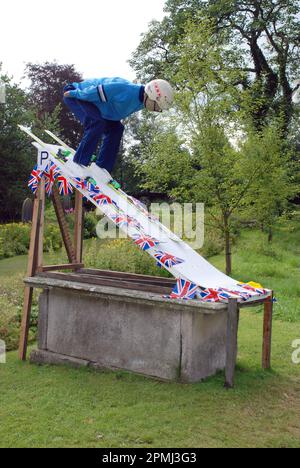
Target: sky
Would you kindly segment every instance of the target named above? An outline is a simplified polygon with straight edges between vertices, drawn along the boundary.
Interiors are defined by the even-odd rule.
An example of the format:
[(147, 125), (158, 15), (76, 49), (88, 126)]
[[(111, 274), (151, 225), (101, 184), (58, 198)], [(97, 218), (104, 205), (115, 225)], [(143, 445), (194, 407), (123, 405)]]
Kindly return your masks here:
[(119, 76), (130, 79), (135, 79), (135, 74), (127, 62), (133, 52), (139, 43), (141, 34), (147, 31), (149, 22), (154, 19), (161, 20), (164, 15), (163, 8), (166, 0), (47, 0), (2, 0), (0, 10), (1, 19), (0, 30), (0, 61), (3, 65), (2, 71), (14, 77), (14, 81), (20, 82), (24, 72), (24, 64), (28, 62), (39, 63), (56, 60), (60, 64), (74, 64), (77, 70), (86, 78), (106, 76)]

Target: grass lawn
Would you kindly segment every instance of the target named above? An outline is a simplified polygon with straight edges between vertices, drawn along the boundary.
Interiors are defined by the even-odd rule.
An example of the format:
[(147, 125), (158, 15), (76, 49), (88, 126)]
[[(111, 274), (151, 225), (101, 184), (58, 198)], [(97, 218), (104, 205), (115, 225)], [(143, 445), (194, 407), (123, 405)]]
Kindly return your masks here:
[(300, 365), (293, 364), (291, 360), (292, 349), (291, 344), (295, 338), (300, 338), (300, 323), (293, 324), (276, 320), (274, 326), (273, 355), (273, 371), (264, 373), (260, 367), (262, 316), (243, 310), (241, 321), (239, 358), (235, 390), (226, 391), (223, 387), (223, 373), (202, 383), (188, 385), (160, 382), (123, 372), (109, 372), (99, 373), (85, 369), (76, 370), (65, 367), (40, 367), (19, 362), (15, 352), (8, 353), (8, 364), (0, 366), (0, 392), (1, 396), (0, 417), (0, 447), (298, 447), (300, 439)]

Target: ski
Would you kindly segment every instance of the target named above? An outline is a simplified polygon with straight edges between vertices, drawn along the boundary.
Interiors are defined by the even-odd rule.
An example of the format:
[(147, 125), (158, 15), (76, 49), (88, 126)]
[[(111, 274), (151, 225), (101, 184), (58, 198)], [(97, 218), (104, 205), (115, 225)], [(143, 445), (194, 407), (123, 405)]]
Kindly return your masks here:
[[(146, 217), (148, 221), (150, 220), (156, 224), (170, 239), (176, 242), (180, 242), (182, 240), (167, 228), (157, 219), (151, 216), (149, 212), (145, 209), (142, 209), (137, 202), (135, 203), (130, 196), (127, 195), (121, 188), (117, 188), (114, 184), (115, 180), (107, 184), (119, 195), (123, 197), (129, 204), (137, 210), (144, 216)], [(75, 151), (71, 148), (52, 132), (46, 129), (45, 132), (68, 151), (70, 151), (73, 157), (75, 155)]]

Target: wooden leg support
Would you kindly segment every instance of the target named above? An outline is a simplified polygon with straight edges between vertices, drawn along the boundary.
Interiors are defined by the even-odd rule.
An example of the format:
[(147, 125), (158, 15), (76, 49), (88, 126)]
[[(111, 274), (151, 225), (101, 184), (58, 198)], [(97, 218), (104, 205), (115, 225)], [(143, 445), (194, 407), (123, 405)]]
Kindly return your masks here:
[(58, 190), (55, 185), (53, 188), (53, 193), (52, 200), (53, 198), (53, 203), (60, 228), (63, 240), (66, 250), (68, 257), (69, 262), (72, 264), (77, 263), (75, 250), (72, 244), (72, 241), (70, 235), (69, 229), (61, 202)]
[(226, 358), (225, 381), (225, 388), (233, 388), (234, 384), (234, 379), (236, 363), (237, 358), (238, 342), (238, 336), (239, 314), (239, 307), (237, 299), (229, 299), (228, 310), (227, 332), (226, 353)]
[(271, 352), (272, 330), (273, 308), (273, 293), (266, 301), (264, 305), (264, 316), (263, 337), (263, 341), (262, 362), (262, 367), (267, 370), (271, 368)]
[(83, 243), (83, 215), (84, 217), (83, 210), (83, 196), (80, 192), (76, 191), (75, 198), (75, 215), (74, 238), (74, 245), (76, 260), (78, 264), (82, 263)]
[[(40, 242), (39, 237), (42, 229), (41, 218), (44, 208), (44, 188), (41, 183), (35, 198), (34, 205), (31, 236), (29, 253), (27, 275), (29, 277), (34, 276), (39, 262)], [(26, 286), (25, 289), (23, 309), (19, 347), (19, 358), (22, 360), (26, 360), (28, 340), (28, 335), (33, 292), (33, 288)]]

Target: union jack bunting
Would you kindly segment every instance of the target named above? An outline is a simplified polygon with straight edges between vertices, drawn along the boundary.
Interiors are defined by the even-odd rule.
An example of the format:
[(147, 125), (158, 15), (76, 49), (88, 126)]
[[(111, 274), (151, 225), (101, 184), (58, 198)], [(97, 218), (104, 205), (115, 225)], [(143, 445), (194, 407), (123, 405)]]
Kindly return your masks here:
[(206, 288), (200, 288), (199, 295), (200, 300), (207, 302), (227, 302), (231, 298), (236, 298), (240, 301), (246, 301), (255, 295), (254, 293), (250, 294), (246, 291), (242, 291), (230, 290), (226, 288), (215, 288), (217, 289), (210, 288), (204, 289)]
[(168, 268), (170, 268), (176, 265), (180, 264), (184, 262), (185, 261), (181, 259), (176, 257), (175, 256), (161, 251), (157, 251), (154, 256), (157, 260), (157, 265), (162, 268), (162, 266), (164, 266)]
[(59, 175), (57, 181), (58, 179), (58, 186), (60, 195), (67, 196), (65, 195), (69, 195), (73, 193), (73, 188), (68, 179), (65, 177), (61, 175)]
[(127, 215), (123, 214), (112, 215), (112, 220), (115, 222), (118, 227), (122, 228), (130, 226), (135, 227), (139, 229), (140, 227), (140, 225), (137, 220)]
[(260, 287), (253, 286), (250, 284), (248, 283), (244, 284), (240, 283), (236, 286), (239, 288), (249, 291), (250, 294), (253, 295), (257, 294), (262, 295), (266, 294), (268, 291), (258, 285), (256, 285)]
[(30, 176), (29, 183), (28, 181), (28, 186), (32, 191), (33, 193), (37, 193), (36, 192), (42, 176), (42, 171), (38, 169), (38, 166), (36, 165), (33, 170)]
[(116, 206), (116, 203), (109, 197), (102, 193), (98, 193), (98, 194), (95, 193), (91, 195), (94, 200), (95, 201), (96, 201), (99, 206), (103, 206), (112, 205), (112, 204)]
[(73, 177), (72, 179), (74, 183), (76, 188), (78, 189), (85, 190), (87, 188), (86, 185), (86, 181), (84, 179), (77, 177)]
[(199, 288), (198, 286), (186, 280), (182, 279), (177, 279), (177, 283), (169, 297), (169, 298), (174, 299), (182, 299), (189, 300), (194, 299)]
[(52, 193), (53, 186), (55, 181), (60, 174), (60, 172), (57, 166), (51, 161), (48, 165), (44, 172), (44, 176), (46, 180), (45, 186), (46, 192), (49, 195), (53, 194)]
[(96, 185), (95, 185), (89, 181), (85, 181), (86, 187), (92, 197), (95, 195), (102, 193), (100, 187), (99, 187)]
[(150, 236), (145, 235), (141, 234), (135, 234), (133, 237), (134, 243), (140, 247), (141, 249), (145, 251), (157, 246), (160, 242), (156, 239)]
[(207, 288), (207, 289), (200, 288), (199, 292), (199, 296), (202, 301), (205, 302), (220, 302), (220, 297), (221, 291), (211, 288)]

